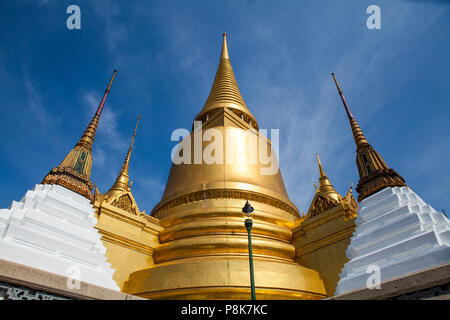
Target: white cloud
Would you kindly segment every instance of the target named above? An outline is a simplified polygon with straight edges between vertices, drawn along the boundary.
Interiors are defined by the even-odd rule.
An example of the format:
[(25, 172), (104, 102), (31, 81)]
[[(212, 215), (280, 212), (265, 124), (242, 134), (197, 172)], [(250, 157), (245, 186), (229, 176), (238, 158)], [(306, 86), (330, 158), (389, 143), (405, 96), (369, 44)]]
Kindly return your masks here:
[(34, 117), (44, 129), (44, 130), (48, 127), (50, 119), (52, 118), (44, 106), (41, 101), (41, 96), (39, 92), (35, 87), (28, 75), (29, 74), (25, 74), (23, 81), (24, 81), (26, 94), (27, 96), (27, 100), (30, 110)]
[(94, 10), (102, 20), (101, 24), (104, 28), (104, 33), (106, 42), (110, 51), (114, 51), (118, 48), (119, 44), (125, 40), (127, 36), (130, 31), (124, 24), (118, 21), (118, 17), (122, 12), (118, 2), (107, 0), (103, 1), (93, 1), (92, 3)]

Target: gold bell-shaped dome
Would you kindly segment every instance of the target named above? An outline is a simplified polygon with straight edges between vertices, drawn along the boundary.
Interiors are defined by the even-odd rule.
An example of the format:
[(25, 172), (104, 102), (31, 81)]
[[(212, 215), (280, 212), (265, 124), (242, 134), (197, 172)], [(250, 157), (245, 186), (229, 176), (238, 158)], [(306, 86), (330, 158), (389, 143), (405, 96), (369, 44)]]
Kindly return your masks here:
[[(296, 216), (298, 215), (298, 208), (289, 200), (276, 157), (272, 155), (271, 142), (259, 134), (256, 120), (247, 107), (240, 93), (229, 58), (225, 32), (223, 38), (223, 46), (219, 65), (210, 94), (202, 110), (194, 120), (201, 121), (201, 128), (204, 134), (211, 128), (220, 131), (219, 135), (223, 137), (222, 158), (214, 163), (205, 163), (204, 159), (197, 160), (195, 153), (204, 156), (206, 147), (211, 143), (201, 138), (197, 139), (195, 130), (190, 134), (189, 141), (191, 150), (189, 159), (184, 163), (172, 165), (164, 193), (161, 201), (153, 210), (153, 216), (170, 202), (182, 196), (189, 195), (202, 198), (207, 190), (238, 190), (242, 193), (249, 193), (241, 199), (254, 198), (250, 194), (261, 194), (269, 197), (280, 206), (282, 206)], [(271, 162), (270, 165), (275, 169), (269, 175), (262, 169), (270, 166), (258, 160), (260, 146), (258, 142), (267, 144), (267, 155)], [(252, 153), (254, 150), (256, 161), (251, 161)], [(197, 141), (201, 146), (196, 146)]]
[[(219, 66), (210, 94), (202, 110), (195, 119), (192, 132), (180, 143), (177, 152), (178, 160), (174, 159), (163, 196), (151, 213), (165, 229), (159, 235), (160, 245), (153, 250), (154, 265), (149, 268), (132, 273), (124, 287), (125, 292), (153, 299), (249, 299), (250, 287), (247, 232), (245, 228), (242, 208), (247, 200), (254, 206), (252, 237), (256, 291), (256, 299), (319, 299), (325, 296), (324, 285), (317, 272), (296, 263), (291, 229), (300, 218), (298, 210), (288, 197), (271, 142), (259, 132), (256, 120), (247, 107), (239, 91), (229, 58), (225, 33)], [(269, 161), (260, 158), (261, 154), (268, 156)], [(211, 143), (215, 141), (215, 149), (211, 149)]]

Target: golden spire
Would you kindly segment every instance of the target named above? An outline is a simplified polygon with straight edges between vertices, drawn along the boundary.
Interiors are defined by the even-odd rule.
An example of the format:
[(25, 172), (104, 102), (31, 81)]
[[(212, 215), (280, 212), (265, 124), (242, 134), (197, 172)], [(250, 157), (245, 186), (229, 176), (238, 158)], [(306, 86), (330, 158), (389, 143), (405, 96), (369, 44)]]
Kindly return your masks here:
[(118, 176), (114, 184), (106, 194), (110, 198), (120, 193), (120, 194), (130, 191), (128, 170), (131, 153), (140, 118), (138, 115), (136, 126), (131, 141), (130, 145), (123, 164)]
[(228, 48), (227, 47), (227, 42), (226, 38), (227, 34), (225, 33), (223, 33), (223, 42), (221, 55), (221, 59), (227, 59), (229, 60)]
[(325, 174), (321, 163), (320, 160), (318, 153), (316, 153), (316, 156), (318, 164), (320, 176), (320, 178), (323, 178), (327, 176)]
[(256, 120), (247, 107), (239, 90), (230, 61), (227, 44), (227, 34), (223, 33), (223, 42), (219, 66), (208, 98), (201, 112), (197, 115), (196, 120), (201, 120), (204, 115), (214, 110), (226, 107), (231, 109), (236, 114), (244, 119), (247, 123), (251, 121), (252, 125), (257, 129), (257, 124)]
[(59, 166), (52, 168), (48, 175), (43, 179), (42, 184), (58, 184), (63, 186), (82, 195), (91, 200), (94, 198), (91, 192), (93, 188), (92, 182), (90, 180), (90, 176), (92, 164), (92, 154), (91, 154), (93, 143), (101, 114), (111, 87), (114, 78), (117, 71), (114, 70), (112, 77), (95, 114), (79, 141), (60, 164)]
[(360, 201), (369, 196), (386, 187), (406, 186), (404, 178), (399, 175), (395, 170), (389, 168), (383, 159), (373, 147), (367, 141), (361, 129), (353, 116), (342, 92), (333, 73), (331, 73), (342, 101), (349, 120), (356, 146), (356, 163), (358, 168), (360, 179), (356, 188), (359, 195), (357, 200)]
[(340, 201), (341, 197), (337, 191), (336, 191), (328, 178), (325, 174), (318, 154), (316, 152), (316, 156), (318, 164), (320, 176), (319, 181), (319, 187), (318, 191), (327, 196), (337, 201)]
[(313, 199), (307, 212), (307, 218), (311, 218), (321, 214), (330, 210), (340, 205), (340, 204), (344, 205), (344, 203), (350, 203), (352, 199), (355, 201), (351, 194), (347, 193), (347, 195), (343, 198), (335, 189), (328, 178), (325, 173), (321, 162), (318, 154), (316, 152), (316, 156), (319, 170), (319, 188), (314, 184), (315, 190), (316, 188), (316, 193)]

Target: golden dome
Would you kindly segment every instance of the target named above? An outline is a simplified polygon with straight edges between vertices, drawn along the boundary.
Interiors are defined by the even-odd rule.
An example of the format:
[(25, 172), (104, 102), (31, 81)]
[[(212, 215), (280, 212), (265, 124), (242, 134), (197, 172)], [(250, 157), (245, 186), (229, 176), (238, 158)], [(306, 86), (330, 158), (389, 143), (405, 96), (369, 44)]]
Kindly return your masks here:
[[(202, 121), (202, 130), (206, 131), (211, 128), (220, 131), (224, 141), (223, 147), (224, 154), (222, 163), (207, 164), (203, 162), (200, 164), (196, 163), (194, 153), (196, 140), (194, 130), (189, 136), (191, 155), (189, 163), (172, 164), (164, 193), (161, 200), (152, 211), (152, 216), (170, 202), (187, 194), (193, 197), (208, 198), (208, 190), (240, 190), (245, 198), (253, 199), (258, 195), (264, 195), (278, 205), (286, 208), (294, 215), (299, 216), (297, 207), (289, 200), (280, 170), (276, 170), (273, 174), (265, 174), (264, 169), (269, 166), (257, 161), (250, 161), (252, 149), (258, 157), (260, 150), (260, 142), (269, 144), (267, 155), (272, 159), (271, 165), (278, 167), (278, 162), (271, 149), (271, 142), (254, 129), (257, 124), (242, 98), (235, 79), (229, 58), (226, 39), (226, 34), (224, 34), (222, 51), (219, 66), (210, 95), (200, 114), (196, 118), (196, 122), (209, 112), (208, 117)], [(238, 117), (236, 109), (240, 110), (253, 120), (248, 122), (244, 116)], [(210, 142), (202, 141), (201, 155), (203, 155)]]
[[(152, 214), (156, 216), (157, 211), (178, 198), (188, 195), (198, 197), (202, 200), (215, 196), (207, 190), (239, 190), (243, 199), (254, 199), (258, 196), (264, 196), (286, 209), (295, 216), (298, 216), (298, 208), (289, 200), (279, 168), (275, 174), (267, 175), (262, 171), (267, 167), (260, 162), (250, 163), (249, 156), (244, 154), (251, 149), (252, 142), (249, 136), (253, 134), (259, 137), (257, 132), (251, 133), (240, 128), (229, 126), (217, 126), (213, 128), (223, 134), (225, 154), (223, 163), (203, 164), (194, 164), (193, 158), (191, 163), (172, 164), (164, 193), (161, 200), (154, 208)], [(209, 143), (204, 141), (201, 149), (203, 155)], [(226, 159), (227, 155), (237, 155), (232, 159), (227, 163)], [(191, 155), (194, 155), (194, 143), (191, 147)], [(191, 133), (191, 141), (194, 140), (194, 133)], [(233, 114), (229, 113), (225, 115), (232, 118)], [(207, 130), (209, 126), (206, 124), (203, 130)], [(276, 162), (273, 166), (279, 166)], [(237, 118), (235, 122), (241, 120)], [(277, 161), (274, 156), (273, 161)]]

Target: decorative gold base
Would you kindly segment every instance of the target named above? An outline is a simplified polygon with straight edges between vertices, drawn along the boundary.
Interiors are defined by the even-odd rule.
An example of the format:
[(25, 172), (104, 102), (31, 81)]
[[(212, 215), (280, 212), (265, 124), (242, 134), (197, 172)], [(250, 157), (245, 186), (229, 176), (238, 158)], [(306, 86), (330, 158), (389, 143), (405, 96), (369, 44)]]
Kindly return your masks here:
[(399, 175), (395, 170), (391, 169), (384, 169), (375, 171), (369, 175), (365, 176), (359, 180), (356, 190), (358, 193), (358, 201), (361, 202), (362, 200), (384, 188), (389, 187), (401, 187), (406, 185), (404, 178)]
[(87, 176), (79, 173), (73, 169), (68, 167), (54, 167), (49, 173), (43, 180), (40, 184), (55, 184), (60, 185), (73, 191), (83, 196), (92, 201), (94, 197), (90, 190), (94, 189), (92, 184)]
[[(153, 294), (147, 294), (139, 296), (142, 298), (158, 300), (250, 300), (251, 294), (250, 287), (246, 288), (231, 287), (227, 288), (219, 287), (210, 287), (206, 288), (191, 288), (187, 290), (180, 289), (178, 290), (170, 290)], [(326, 297), (313, 294), (306, 292), (272, 289), (261, 289), (255, 288), (257, 300), (318, 300), (326, 298)]]
[[(123, 288), (124, 292), (151, 299), (250, 299), (250, 285), (249, 262), (248, 257), (223, 256), (211, 257), (203, 257), (177, 260), (156, 265), (152, 267), (131, 273)], [(323, 283), (316, 271), (304, 267), (294, 262), (278, 261), (274, 259), (260, 258), (254, 257), (254, 267), (257, 299), (323, 299), (326, 295)]]

